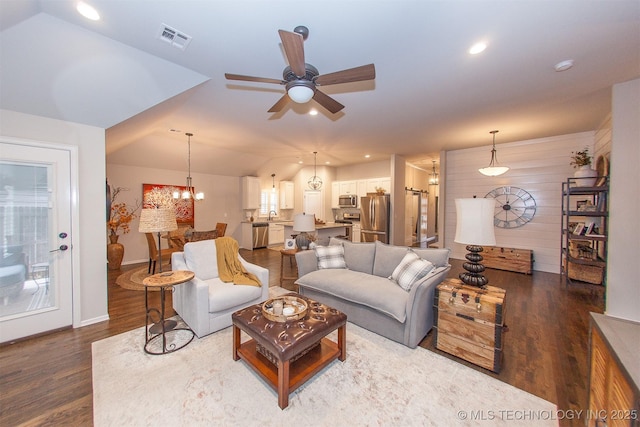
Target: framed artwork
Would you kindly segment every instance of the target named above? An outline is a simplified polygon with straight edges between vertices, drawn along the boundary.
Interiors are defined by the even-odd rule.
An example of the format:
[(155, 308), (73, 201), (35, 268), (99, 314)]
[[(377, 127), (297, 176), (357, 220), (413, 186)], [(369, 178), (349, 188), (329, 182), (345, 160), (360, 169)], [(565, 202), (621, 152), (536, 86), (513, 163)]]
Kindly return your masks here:
[(143, 184), (143, 208), (151, 208), (155, 206), (160, 202), (165, 204), (172, 203), (175, 210), (176, 220), (179, 225), (182, 224), (194, 226), (194, 202), (193, 198), (186, 199), (180, 198), (173, 198), (173, 193), (177, 192), (180, 194), (188, 188), (185, 186), (154, 184)]
[(585, 224), (581, 222), (577, 224), (573, 231), (573, 234), (578, 235), (584, 234), (583, 233), (585, 229)]
[(296, 247), (295, 239), (285, 239), (285, 248), (286, 250), (295, 249)]
[(586, 230), (584, 234), (587, 235), (593, 234), (594, 226), (595, 224), (592, 222), (586, 226)]

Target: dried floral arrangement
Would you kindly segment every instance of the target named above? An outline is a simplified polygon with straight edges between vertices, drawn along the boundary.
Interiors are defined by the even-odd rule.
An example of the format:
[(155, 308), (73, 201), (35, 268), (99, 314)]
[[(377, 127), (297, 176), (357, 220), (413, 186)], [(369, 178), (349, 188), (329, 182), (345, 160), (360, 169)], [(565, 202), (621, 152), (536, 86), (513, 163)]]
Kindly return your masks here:
[(110, 217), (107, 223), (107, 225), (111, 235), (118, 235), (119, 233), (126, 234), (130, 232), (130, 224), (136, 216), (136, 212), (142, 205), (136, 200), (135, 207), (122, 202), (116, 204), (116, 198), (121, 191), (127, 191), (127, 188), (120, 187), (116, 187), (113, 191), (111, 198), (111, 208)]
[(591, 165), (591, 157), (589, 154), (589, 150), (587, 146), (583, 151), (572, 152), (571, 160), (570, 165), (576, 168), (587, 165)]

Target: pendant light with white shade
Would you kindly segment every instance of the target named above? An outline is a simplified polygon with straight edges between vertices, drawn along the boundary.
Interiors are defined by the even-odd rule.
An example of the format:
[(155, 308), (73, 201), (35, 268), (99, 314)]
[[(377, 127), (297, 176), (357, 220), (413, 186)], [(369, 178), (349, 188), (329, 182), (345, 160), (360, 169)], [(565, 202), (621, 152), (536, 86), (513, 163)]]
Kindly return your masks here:
[(499, 166), (498, 164), (495, 145), (495, 134), (498, 133), (498, 130), (494, 130), (489, 132), (493, 135), (493, 147), (491, 151), (491, 160), (489, 166), (484, 168), (480, 168), (479, 171), (482, 174), (486, 176), (498, 176), (503, 174), (507, 172), (510, 168), (505, 166)]

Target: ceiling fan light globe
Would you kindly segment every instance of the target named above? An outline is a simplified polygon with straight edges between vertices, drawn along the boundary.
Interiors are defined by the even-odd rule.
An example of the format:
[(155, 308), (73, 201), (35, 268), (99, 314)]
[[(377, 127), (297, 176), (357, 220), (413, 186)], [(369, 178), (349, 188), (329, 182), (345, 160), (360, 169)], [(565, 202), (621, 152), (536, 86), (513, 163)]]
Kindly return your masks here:
[(291, 99), (293, 101), (297, 103), (303, 104), (309, 102), (312, 98), (315, 92), (310, 87), (303, 85), (294, 85), (288, 89), (288, 95)]

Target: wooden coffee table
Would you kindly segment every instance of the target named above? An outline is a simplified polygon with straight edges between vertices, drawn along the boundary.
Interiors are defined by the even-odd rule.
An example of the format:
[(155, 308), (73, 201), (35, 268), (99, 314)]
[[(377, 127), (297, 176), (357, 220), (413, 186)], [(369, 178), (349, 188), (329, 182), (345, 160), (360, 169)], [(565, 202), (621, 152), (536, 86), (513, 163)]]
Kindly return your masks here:
[[(235, 361), (242, 359), (278, 393), (278, 405), (282, 410), (288, 406), (289, 394), (303, 384), (335, 359), (346, 360), (346, 326), (347, 316), (338, 310), (294, 293), (289, 294), (304, 299), (308, 302), (308, 312), (302, 319), (286, 322), (278, 322), (270, 320), (263, 316), (261, 304), (257, 304), (238, 311), (232, 314), (233, 332), (233, 357)], [(337, 342), (332, 341), (325, 336), (337, 329), (338, 333)], [(252, 338), (248, 342), (241, 343), (241, 330)]]

